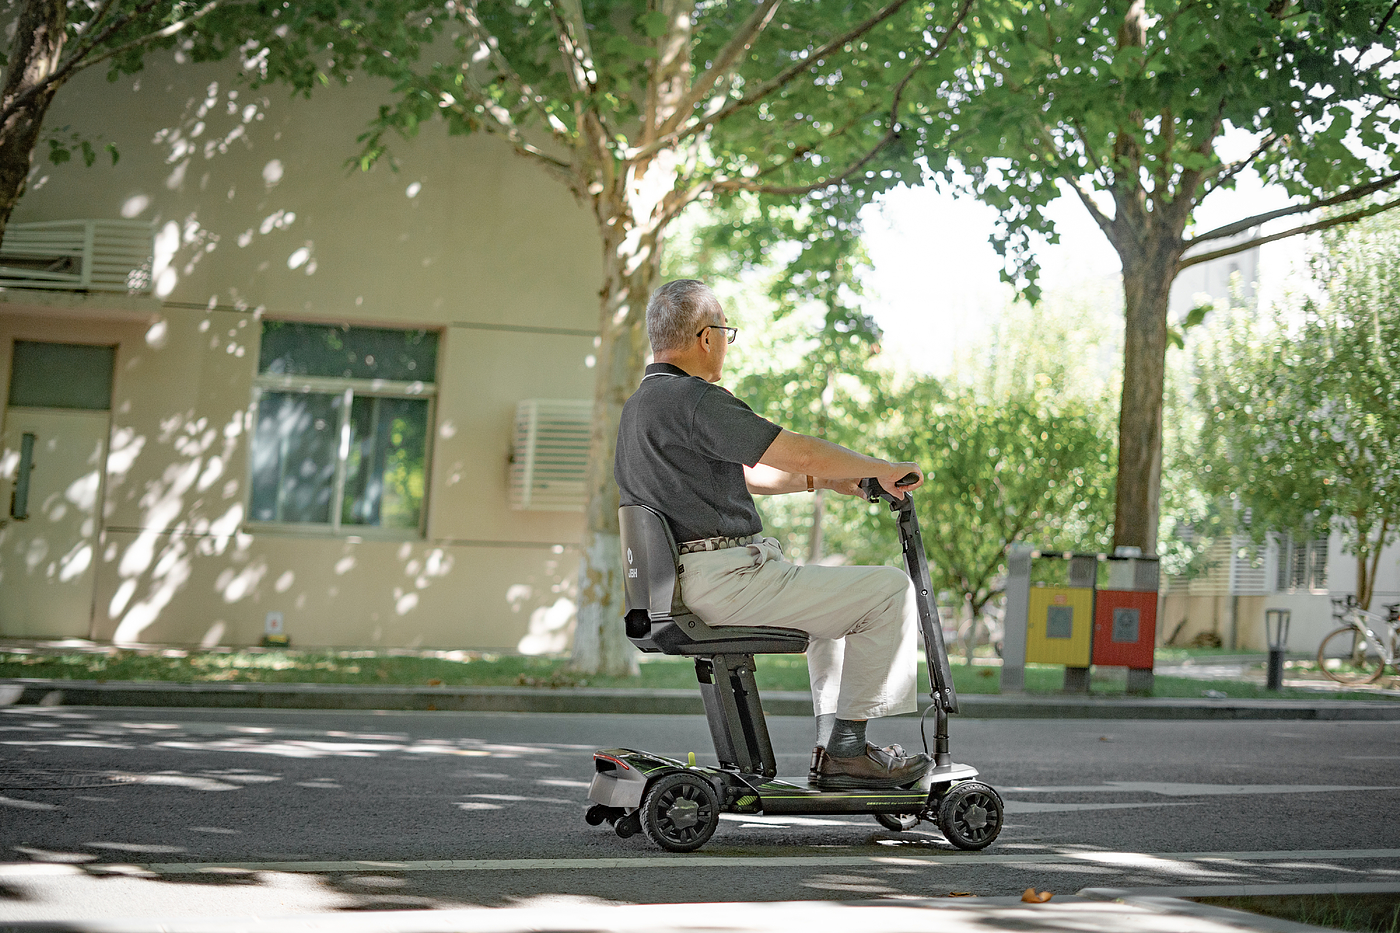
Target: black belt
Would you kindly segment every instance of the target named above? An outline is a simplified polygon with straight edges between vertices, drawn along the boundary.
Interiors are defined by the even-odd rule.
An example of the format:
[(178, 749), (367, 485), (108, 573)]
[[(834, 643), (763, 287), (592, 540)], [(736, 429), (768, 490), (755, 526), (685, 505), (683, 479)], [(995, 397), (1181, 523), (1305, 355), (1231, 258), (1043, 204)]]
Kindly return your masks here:
[(705, 551), (713, 551), (748, 545), (759, 539), (759, 535), (753, 534), (746, 536), (721, 536), (682, 542), (678, 546), (678, 553), (683, 554)]

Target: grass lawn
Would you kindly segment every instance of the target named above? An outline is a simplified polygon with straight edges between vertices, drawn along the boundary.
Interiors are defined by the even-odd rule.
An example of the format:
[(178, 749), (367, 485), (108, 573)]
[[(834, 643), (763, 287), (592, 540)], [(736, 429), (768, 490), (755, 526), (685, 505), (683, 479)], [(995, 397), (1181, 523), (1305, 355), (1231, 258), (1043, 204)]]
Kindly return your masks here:
[(1289, 895), (1191, 898), (1199, 902), (1326, 928), (1363, 933), (1400, 933), (1400, 894), (1355, 894)]
[[(86, 651), (74, 650), (0, 648), (0, 678), (198, 683), (317, 683), (444, 686), (625, 687), (690, 689), (696, 685), (692, 662), (685, 659), (646, 657), (639, 678), (581, 677), (565, 669), (564, 660), (460, 651), (420, 652), (390, 651), (310, 651), (283, 649), (188, 651), (174, 649)], [(1209, 691), (1235, 698), (1272, 697), (1317, 698), (1316, 691), (1289, 689), (1271, 694), (1258, 685), (1233, 681), (1205, 681), (1157, 676), (1152, 695), (1160, 697), (1201, 697)], [(810, 688), (803, 655), (765, 655), (758, 658), (757, 681), (763, 690), (806, 691)], [(994, 694), (1000, 691), (1000, 667), (988, 662), (952, 665), (956, 690), (965, 694)], [(1026, 689), (1033, 694), (1057, 694), (1063, 685), (1063, 667), (1031, 664), (1026, 668)], [(1124, 671), (1095, 669), (1092, 695), (1103, 696), (1124, 695)], [(1334, 695), (1370, 699), (1378, 698), (1361, 690)], [(926, 669), (920, 665), (920, 690), (928, 693)], [(1159, 662), (1179, 663), (1180, 657), (1159, 657)], [(1199, 657), (1211, 650), (1191, 650), (1190, 656)]]

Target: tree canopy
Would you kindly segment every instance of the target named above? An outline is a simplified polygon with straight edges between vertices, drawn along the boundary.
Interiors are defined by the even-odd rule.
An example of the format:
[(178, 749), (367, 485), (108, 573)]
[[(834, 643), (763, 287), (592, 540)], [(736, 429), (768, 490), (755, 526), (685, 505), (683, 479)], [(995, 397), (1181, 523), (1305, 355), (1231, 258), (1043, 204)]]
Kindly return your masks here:
[[(1045, 206), (1064, 194), (1078, 199), (1121, 258), (1125, 301), (1126, 330), (1114, 542), (1156, 552), (1161, 459), (1162, 404), (1169, 287), (1182, 269), (1277, 239), (1343, 223), (1397, 206), (1400, 200), (1360, 201), (1400, 181), (1393, 164), (1400, 93), (1394, 8), (1390, 0), (1124, 0), (1067, 0), (1059, 3), (980, 6), (966, 41), (981, 44), (972, 65), (950, 86), (948, 107), (940, 113), (953, 156), (970, 174), (969, 188), (1001, 213), (994, 241), (1007, 258), (1006, 278), (1034, 298), (1036, 291), (1035, 239), (1056, 236)], [(1193, 226), (1195, 207), (1218, 190), (1231, 189), (1247, 170), (1293, 195), (1293, 205), (1205, 230)], [(1230, 133), (1246, 142), (1237, 155), (1221, 149)], [(1309, 221), (1308, 212), (1342, 203), (1352, 206)]]

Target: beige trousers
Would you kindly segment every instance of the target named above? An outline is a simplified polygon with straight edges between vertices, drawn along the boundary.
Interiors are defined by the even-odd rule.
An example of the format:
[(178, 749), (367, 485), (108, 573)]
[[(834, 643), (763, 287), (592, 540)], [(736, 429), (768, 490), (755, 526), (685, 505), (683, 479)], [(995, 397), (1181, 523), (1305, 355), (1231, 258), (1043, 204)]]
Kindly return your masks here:
[(800, 630), (811, 636), (807, 653), (815, 715), (835, 713), (840, 719), (863, 720), (915, 711), (918, 614), (913, 583), (903, 570), (886, 566), (831, 567), (818, 565), (800, 566), (783, 560), (778, 540), (765, 537), (749, 546), (681, 555), (681, 593), (686, 606), (709, 625), (772, 626)]

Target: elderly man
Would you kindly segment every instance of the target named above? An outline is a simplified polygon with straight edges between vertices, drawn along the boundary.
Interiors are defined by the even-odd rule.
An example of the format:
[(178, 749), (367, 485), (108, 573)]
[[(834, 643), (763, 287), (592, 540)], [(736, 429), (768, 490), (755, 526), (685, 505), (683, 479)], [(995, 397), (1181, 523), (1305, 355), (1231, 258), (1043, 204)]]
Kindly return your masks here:
[[(858, 480), (873, 476), (897, 498), (923, 483), (917, 466), (864, 456), (824, 440), (791, 432), (761, 417), (717, 384), (722, 373), (726, 350), (736, 335), (714, 293), (700, 281), (676, 280), (657, 288), (647, 307), (648, 334), (655, 360), (622, 410), (614, 471), (624, 505), (645, 504), (665, 516), (685, 557), (680, 580), (684, 603), (710, 625), (767, 625), (801, 630), (810, 636), (807, 654), (818, 729), (810, 780), (822, 788), (892, 788), (916, 782), (933, 764), (927, 755), (904, 756), (899, 746), (878, 748), (865, 742), (866, 720), (915, 711), (917, 609), (913, 584), (904, 571), (891, 567), (798, 566), (784, 560), (777, 540), (760, 537), (761, 522), (752, 497), (823, 489), (859, 496)], [(916, 482), (904, 487), (895, 484), (909, 473), (919, 474)]]

